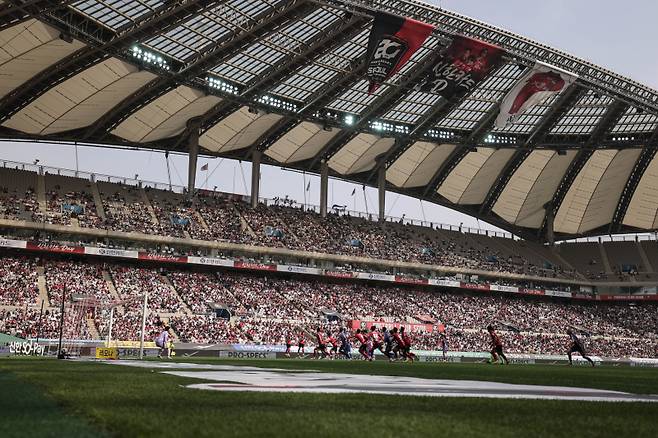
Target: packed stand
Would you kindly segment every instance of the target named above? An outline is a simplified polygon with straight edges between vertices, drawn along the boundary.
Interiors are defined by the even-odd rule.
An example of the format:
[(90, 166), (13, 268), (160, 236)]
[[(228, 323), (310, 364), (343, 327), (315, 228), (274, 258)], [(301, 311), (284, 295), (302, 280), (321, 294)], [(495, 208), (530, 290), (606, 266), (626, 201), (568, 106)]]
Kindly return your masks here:
[(26, 257), (14, 257), (2, 256), (0, 259), (0, 305), (24, 307), (36, 305), (39, 293), (37, 267), (35, 259)]
[(181, 308), (181, 303), (179, 298), (169, 285), (167, 284), (160, 271), (156, 269), (152, 269), (123, 266), (111, 266), (110, 271), (114, 285), (122, 300), (125, 300), (124, 306), (127, 311), (138, 311), (142, 308), (144, 294), (148, 292), (148, 306), (152, 311), (166, 313), (173, 313), (178, 312)]
[(223, 305), (239, 311), (241, 307), (239, 303), (226, 289), (213, 274), (178, 271), (169, 272), (168, 276), (179, 295), (193, 312), (201, 314), (210, 312), (212, 304)]
[(60, 304), (62, 298), (63, 290), (66, 289), (66, 294), (69, 298), (75, 295), (92, 296), (100, 301), (106, 302), (112, 299), (106, 282), (103, 278), (103, 268), (101, 264), (91, 263), (88, 261), (65, 261), (45, 260), (44, 265), (47, 289), (51, 306), (56, 306)]

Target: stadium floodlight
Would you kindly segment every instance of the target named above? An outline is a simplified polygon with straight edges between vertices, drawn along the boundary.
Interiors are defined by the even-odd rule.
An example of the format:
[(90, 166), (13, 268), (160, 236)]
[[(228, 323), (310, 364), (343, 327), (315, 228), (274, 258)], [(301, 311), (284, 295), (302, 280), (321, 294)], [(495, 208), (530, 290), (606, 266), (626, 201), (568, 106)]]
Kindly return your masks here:
[(349, 126), (353, 125), (354, 123), (354, 116), (350, 114), (346, 115), (345, 114), (344, 120), (345, 124)]
[(217, 90), (223, 93), (232, 94), (238, 94), (238, 88), (234, 85), (227, 82), (221, 79), (210, 76), (205, 77), (207, 84), (209, 88)]
[(136, 45), (134, 45), (131, 50), (132, 56), (136, 59), (145, 64), (149, 64), (157, 67), (161, 69), (166, 71), (170, 70), (170, 67), (165, 59), (161, 56), (140, 47)]
[(296, 104), (283, 100), (273, 96), (263, 95), (258, 100), (258, 102), (265, 104), (269, 106), (291, 112), (295, 112), (299, 109)]

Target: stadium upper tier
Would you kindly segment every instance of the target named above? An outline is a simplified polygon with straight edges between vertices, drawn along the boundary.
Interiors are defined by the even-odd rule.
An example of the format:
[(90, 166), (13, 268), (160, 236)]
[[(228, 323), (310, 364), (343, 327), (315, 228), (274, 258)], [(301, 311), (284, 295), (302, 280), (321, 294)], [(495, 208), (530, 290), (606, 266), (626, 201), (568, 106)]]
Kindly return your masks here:
[[(304, 261), (330, 261), (340, 266), (353, 264), (398, 269), (486, 275), (496, 278), (538, 281), (564, 280), (559, 283), (586, 280), (633, 283), (654, 286), (658, 273), (658, 242), (630, 240), (619, 242), (564, 243), (551, 247), (482, 230), (467, 230), (460, 227), (389, 219), (383, 222), (337, 210), (322, 218), (317, 212), (288, 200), (270, 200), (251, 208), (245, 196), (203, 191), (192, 201), (180, 193), (139, 185), (105, 181), (113, 178), (92, 175), (87, 179), (62, 175), (60, 171), (40, 173), (0, 166), (0, 234), (18, 235), (40, 238), (38, 234), (51, 232), (54, 242), (72, 236), (97, 239), (105, 245), (113, 238), (120, 245), (138, 245), (148, 240), (155, 245), (168, 244), (181, 250), (186, 254), (201, 250), (206, 254), (218, 241), (229, 245), (221, 249), (241, 257), (254, 255)], [(119, 232), (109, 236), (105, 231)], [(384, 260), (392, 263), (383, 267)]]
[[(658, 228), (658, 156), (658, 91), (554, 49), (472, 19), (419, 2), (395, 0), (192, 0), (18, 1), (0, 1), (0, 138), (82, 142), (100, 145), (125, 145), (173, 151), (197, 150), (208, 155), (246, 159), (335, 176), (424, 199), (470, 214), (530, 239), (615, 233)], [(431, 24), (435, 29), (404, 66), (370, 95), (366, 76), (366, 51), (375, 11), (385, 11)], [(418, 82), (429, 73), (437, 52), (451, 45), (457, 36), (472, 37), (501, 48), (502, 58), (468, 93), (450, 98), (417, 89)], [(495, 120), (504, 97), (538, 60), (576, 77), (575, 82), (502, 127), (496, 127)]]

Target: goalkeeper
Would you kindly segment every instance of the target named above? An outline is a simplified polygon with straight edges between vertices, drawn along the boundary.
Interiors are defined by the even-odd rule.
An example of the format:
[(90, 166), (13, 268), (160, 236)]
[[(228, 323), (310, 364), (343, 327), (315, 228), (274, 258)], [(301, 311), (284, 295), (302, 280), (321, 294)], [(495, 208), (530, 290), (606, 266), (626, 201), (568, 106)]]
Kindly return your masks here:
[(158, 353), (158, 358), (162, 358), (163, 353), (166, 353), (167, 358), (171, 359), (171, 354), (173, 350), (172, 345), (173, 344), (170, 340), (169, 326), (165, 325), (162, 331), (158, 336), (155, 341), (156, 346), (160, 348), (159, 355)]

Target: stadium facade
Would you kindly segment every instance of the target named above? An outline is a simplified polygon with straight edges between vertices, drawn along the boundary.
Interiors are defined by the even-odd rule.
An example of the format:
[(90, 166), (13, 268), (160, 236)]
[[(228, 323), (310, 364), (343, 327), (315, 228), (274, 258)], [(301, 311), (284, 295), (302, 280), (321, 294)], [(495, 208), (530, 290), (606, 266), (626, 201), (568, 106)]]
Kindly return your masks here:
[[(398, 192), (449, 207), (487, 221), (530, 240), (542, 241), (581, 236), (655, 230), (658, 219), (658, 195), (654, 189), (658, 178), (658, 92), (643, 85), (559, 51), (498, 28), (423, 3), (411, 1), (250, 0), (165, 2), (154, 0), (124, 1), (49, 1), (0, 2), (1, 84), (0, 89), (0, 135), (3, 139), (85, 143), (103, 146), (129, 146), (190, 153), (189, 187), (193, 189), (197, 154), (250, 160), (253, 164), (252, 202), (258, 199), (258, 167), (264, 163), (318, 173), (322, 181), (321, 210), (325, 214), (328, 175), (380, 188), (379, 212), (383, 215), (385, 190)], [(383, 11), (432, 25), (434, 30), (404, 65), (370, 94), (368, 83), (368, 40), (375, 15)], [(447, 96), (419, 85), (436, 73), (437, 53), (448, 53), (460, 38), (474, 39), (500, 52), (499, 58), (466, 93)], [(502, 126), (497, 120), (507, 95), (537, 66), (549, 66), (571, 82)]]

